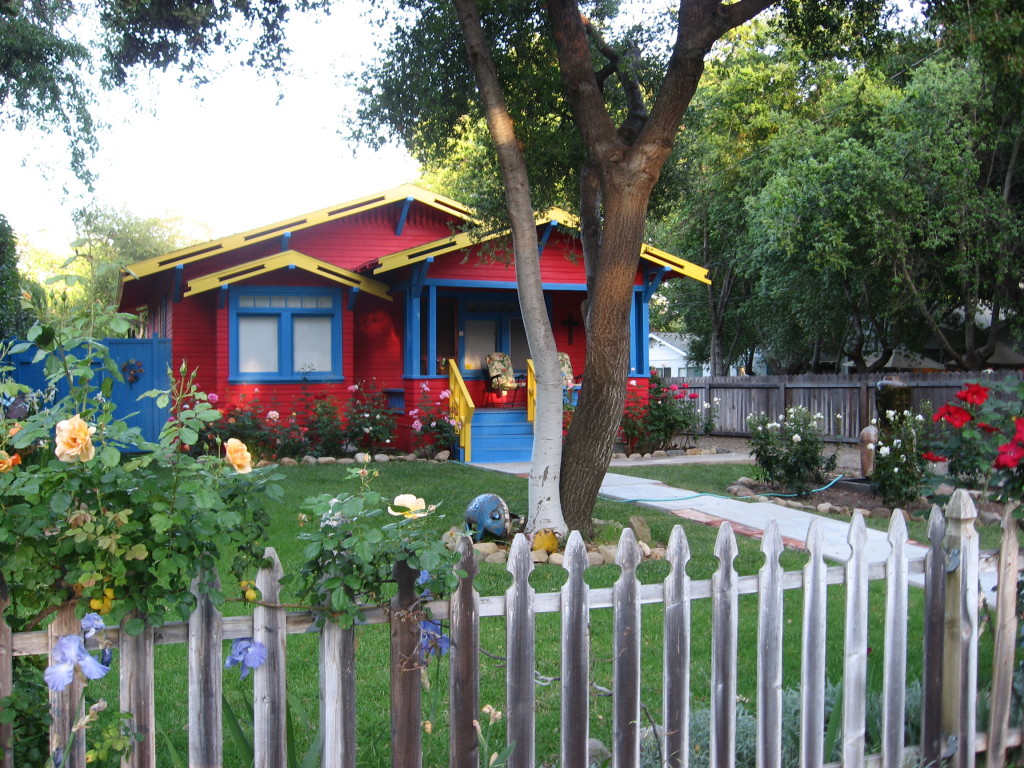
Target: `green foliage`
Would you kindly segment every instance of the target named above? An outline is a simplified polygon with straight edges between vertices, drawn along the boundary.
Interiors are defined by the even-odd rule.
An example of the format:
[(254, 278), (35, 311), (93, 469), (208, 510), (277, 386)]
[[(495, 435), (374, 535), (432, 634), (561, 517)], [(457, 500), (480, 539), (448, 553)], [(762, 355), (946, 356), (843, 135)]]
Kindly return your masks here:
[(410, 494), (399, 494), (390, 505), (370, 488), (370, 482), (378, 473), (367, 466), (349, 469), (348, 478), (360, 483), (357, 493), (342, 497), (326, 494), (305, 500), (302, 513), (316, 523), (316, 529), (299, 535), (307, 543), (303, 552), (305, 560), (299, 571), (296, 586), (297, 595), (315, 605), (320, 625), (329, 617), (344, 627), (350, 627), (361, 618), (363, 607), (383, 602), (387, 596), (387, 586), (394, 583), (396, 566), (400, 563), (427, 575), (416, 583), (417, 594), (427, 591), (436, 596), (449, 593), (458, 583), (454, 568), (459, 555), (446, 549), (440, 538), (420, 520), (433, 512), (437, 505), (426, 506), (423, 500)]
[(645, 453), (657, 450), (664, 450), (678, 443), (683, 448), (694, 446), (702, 435), (709, 434), (715, 427), (717, 409), (713, 404), (705, 402), (702, 406), (698, 405), (699, 395), (696, 391), (690, 392), (688, 383), (680, 386), (674, 384), (666, 388), (657, 374), (652, 372), (646, 397), (643, 392), (630, 388), (627, 392), (624, 414), (620, 423), (620, 437), (629, 453), (638, 452)]
[(762, 479), (773, 487), (783, 488), (802, 496), (808, 494), (814, 485), (823, 483), (827, 473), (833, 470), (837, 462), (836, 452), (824, 457), (824, 428), (821, 415), (813, 415), (803, 406), (789, 408), (784, 416), (773, 419), (763, 412), (748, 416), (747, 422), (750, 433), (749, 443)]
[(74, 270), (84, 278), (89, 288), (88, 294), (81, 292), (76, 296), (77, 300), (104, 306), (118, 304), (121, 293), (122, 268), (130, 264), (173, 251), (186, 244), (179, 221), (157, 217), (141, 218), (126, 211), (109, 208), (90, 208), (77, 210), (74, 215), (77, 237), (73, 245), (77, 257), (66, 266)]
[[(42, 674), (48, 658), (41, 656), (22, 656), (12, 659), (13, 674), (11, 695), (0, 700), (0, 722), (13, 724), (13, 752), (25, 765), (44, 765), (49, 753), (49, 727), (52, 722), (52, 717), (49, 712), (48, 691), (43, 682)], [(18, 626), (19, 620), (8, 613), (5, 617), (15, 630)]]
[(273, 475), (244, 466), (237, 471), (218, 455), (193, 457), (189, 452), (209, 425), (220, 417), (183, 367), (169, 392), (153, 391), (143, 395), (171, 405), (172, 417), (163, 428), (158, 445), (143, 442), (137, 429), (126, 427), (109, 399), (112, 381), (121, 375), (103, 345), (87, 334), (92, 329), (124, 328), (129, 320), (110, 311), (102, 313), (70, 312), (59, 317), (57, 323), (37, 322), (27, 336), (37, 344), (50, 382), (64, 379), (70, 393), (48, 408), (27, 416), (19, 425), (3, 422), (0, 445), (7, 456), (27, 457), (21, 465), (6, 464), (0, 476), (0, 570), (9, 582), (15, 614), (40, 616), (69, 599), (89, 601), (94, 609), (120, 618), (133, 613), (125, 628), (134, 635), (146, 622), (159, 627), (169, 612), (185, 619), (195, 603), (189, 590), (194, 576), (204, 576), (200, 586), (220, 605), (224, 595), (213, 586), (210, 574), (220, 558), (230, 558), (232, 571), (239, 575), (261, 558), (267, 503), (280, 495)]
[(0, 213), (0, 340), (22, 338), (28, 327), (27, 319), (22, 308), (21, 281), (17, 265), (16, 240), (12, 229), (4, 216)]
[(875, 463), (871, 478), (878, 485), (878, 489), (884, 503), (891, 506), (906, 504), (917, 498), (925, 486), (928, 474), (927, 461), (922, 452), (925, 422), (925, 416), (905, 410), (899, 413), (891, 410), (886, 413), (885, 425), (881, 427), (879, 439), (875, 445)]
[(314, 451), (320, 455), (333, 456), (340, 456), (346, 448), (346, 441), (345, 432), (337, 404), (332, 398), (320, 398), (315, 401), (310, 423), (310, 438), (312, 442)]
[(342, 436), (345, 442), (349, 445), (375, 453), (385, 446), (389, 445), (394, 437), (395, 427), (395, 417), (388, 405), (387, 397), (379, 388), (375, 382), (368, 383), (364, 381), (349, 387), (352, 396), (343, 406), (344, 426)]
[(80, 178), (90, 179), (85, 167), (86, 157), (95, 149), (94, 126), (89, 110), (93, 97), (82, 76), (82, 69), (91, 60), (88, 46), (71, 30), (79, 25), (71, 24), (76, 6), (56, 0), (27, 1), (11, 0), (2, 6), (3, 22), (0, 26), (0, 114), (0, 124), (22, 128), (32, 125), (47, 131), (57, 127), (68, 135), (72, 155), (71, 167)]
[(413, 418), (412, 429), (416, 433), (420, 449), (432, 448), (434, 452), (446, 449), (453, 449), (457, 442), (460, 426), (458, 420), (451, 415), (449, 404), (451, 393), (447, 388), (438, 393), (436, 401), (433, 397), (430, 386), (426, 381), (420, 385), (420, 398), (418, 407), (410, 411), (408, 415)]

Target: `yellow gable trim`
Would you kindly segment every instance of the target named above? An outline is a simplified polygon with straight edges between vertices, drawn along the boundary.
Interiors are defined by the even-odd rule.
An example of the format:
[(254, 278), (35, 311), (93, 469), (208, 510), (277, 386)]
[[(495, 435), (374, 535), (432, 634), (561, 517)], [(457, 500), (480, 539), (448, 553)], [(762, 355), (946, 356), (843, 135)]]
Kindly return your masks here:
[(333, 281), (391, 301), (387, 286), (376, 280), (329, 264), (296, 251), (288, 250), (263, 259), (256, 260), (201, 277), (189, 281), (187, 289), (184, 293), (185, 297), (191, 296), (254, 277), (292, 266)]
[[(441, 239), (382, 257), (378, 267), (374, 269), (374, 275), (390, 271), (431, 258), (459, 250), (509, 234), (510, 230), (506, 229), (477, 239), (465, 233)], [(643, 244), (640, 255), (643, 259), (668, 268), (683, 276), (710, 284), (707, 269), (646, 244)], [(578, 228), (579, 224), (577, 217), (561, 209), (552, 208), (544, 216), (536, 218), (536, 225), (540, 226), (552, 221), (567, 227)]]
[(390, 190), (301, 215), (262, 227), (208, 242), (195, 245), (130, 265), (126, 269), (125, 281), (141, 278), (181, 265), (188, 264), (259, 242), (327, 222), (340, 219), (385, 205), (411, 198), (431, 207), (464, 220), (473, 221), (471, 211), (453, 199), (431, 192), (415, 185), (405, 184)]

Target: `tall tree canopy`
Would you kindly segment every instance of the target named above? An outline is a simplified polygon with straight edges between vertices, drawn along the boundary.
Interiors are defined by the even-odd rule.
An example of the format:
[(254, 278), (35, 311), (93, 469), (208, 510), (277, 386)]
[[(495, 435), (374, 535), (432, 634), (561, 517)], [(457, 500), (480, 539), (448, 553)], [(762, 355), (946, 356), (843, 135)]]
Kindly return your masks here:
[[(1024, 320), (1018, 265), (1024, 212), (1015, 163), (1021, 128), (1021, 99), (1012, 110), (996, 75), (966, 47), (936, 47), (936, 38), (924, 32), (909, 36), (877, 64), (809, 73), (790, 92), (796, 101), (770, 116), (772, 130), (739, 156), (718, 151), (736, 131), (751, 132), (764, 122), (745, 116), (753, 107), (731, 95), (786, 70), (767, 63), (789, 50), (766, 39), (748, 41), (712, 64), (705, 88), (692, 105), (686, 121), (690, 127), (715, 119), (713, 131), (685, 131), (671, 186), (677, 193), (655, 229), (664, 246), (695, 260), (703, 248), (715, 282), (705, 303), (686, 285), (665, 291), (666, 312), (678, 311), (701, 340), (692, 346), (719, 370), (755, 345), (777, 371), (813, 371), (824, 361), (849, 358), (861, 372), (880, 368), (898, 346), (933, 354), (966, 369), (983, 368), (1009, 330)], [(724, 343), (716, 344), (721, 317), (726, 317)]]

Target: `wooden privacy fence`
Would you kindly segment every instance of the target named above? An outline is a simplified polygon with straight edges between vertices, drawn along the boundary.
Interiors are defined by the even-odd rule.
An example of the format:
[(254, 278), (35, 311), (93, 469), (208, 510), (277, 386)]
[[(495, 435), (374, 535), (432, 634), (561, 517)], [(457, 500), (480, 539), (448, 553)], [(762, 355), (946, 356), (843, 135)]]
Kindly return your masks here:
[[(1021, 731), (1008, 728), (1016, 629), (1017, 540), (1013, 521), (1007, 518), (999, 558), (998, 614), (987, 734), (976, 732), (980, 572), (996, 567), (996, 558), (980, 556), (974, 523), (976, 511), (967, 493), (957, 490), (944, 515), (936, 507), (931, 514), (927, 558), (909, 560), (904, 517), (894, 512), (888, 534), (893, 549), (885, 562), (866, 563), (864, 519), (854, 516), (848, 537), (854, 555), (845, 566), (828, 567), (823, 559), (823, 527), (813, 521), (807, 536), (808, 561), (802, 571), (784, 572), (778, 562), (783, 544), (773, 521), (761, 541), (765, 562), (758, 575), (739, 577), (732, 564), (738, 550), (728, 522), (721, 526), (715, 549), (720, 566), (709, 581), (690, 580), (685, 571), (691, 553), (682, 527), (673, 530), (666, 555), (672, 569), (662, 584), (641, 584), (635, 572), (642, 555), (630, 529), (623, 531), (617, 562), (622, 572), (612, 588), (591, 589), (583, 578), (588, 558), (581, 537), (573, 532), (564, 553), (568, 579), (559, 592), (537, 594), (529, 583), (532, 563), (526, 538), (517, 535), (507, 564), (513, 583), (503, 596), (480, 597), (474, 589), (476, 563), (468, 538), (461, 539), (462, 566), (467, 574), (449, 600), (429, 603), (432, 614), (450, 620), (450, 766), (478, 768), (481, 763), (473, 720), (479, 717), (480, 618), (503, 615), (506, 626), (507, 741), (516, 743), (509, 765), (522, 768), (535, 765), (535, 616), (546, 611), (561, 613), (561, 767), (586, 768), (588, 760), (591, 643), (590, 612), (612, 609), (613, 766), (638, 766), (641, 741), (641, 604), (662, 603), (664, 616), (661, 745), (664, 765), (679, 768), (688, 764), (691, 678), (690, 641), (695, 631), (712, 636), (710, 765), (723, 768), (735, 766), (739, 596), (757, 594), (757, 765), (778, 768), (781, 764), (783, 654), (801, 653), (800, 757), (803, 768), (824, 766), (827, 586), (845, 584), (845, 658), (842, 684), (842, 764), (850, 768), (878, 763), (896, 768), (915, 753), (923, 765), (974, 766), (976, 751), (987, 751), (987, 766), (1004, 766), (1006, 750), (1021, 743)], [(288, 613), (277, 604), (281, 567), (273, 550), (266, 550), (272, 564), (256, 578), (264, 599), (251, 617), (222, 618), (203, 595), (190, 621), (129, 638), (115, 630), (113, 640), (120, 647), (121, 705), (144, 735), (126, 765), (155, 766), (153, 644), (187, 642), (189, 689), (189, 764), (195, 768), (221, 765), (222, 640), (251, 636), (268, 646), (268, 661), (254, 671), (256, 768), (285, 767), (285, 635), (313, 631), (310, 612)], [(422, 762), (421, 737), (420, 610), (415, 603), (413, 571), (398, 568), (399, 589), (388, 610), (370, 611), (368, 622), (391, 622), (391, 765), (418, 768)], [(324, 768), (350, 768), (356, 764), (355, 631), (328, 624), (320, 632), (321, 730)], [(868, 582), (885, 579), (883, 708), (881, 756), (865, 756), (868, 623), (884, 619), (869, 615)], [(921, 744), (911, 748), (904, 745), (908, 594), (912, 580), (923, 584), (925, 609)], [(46, 654), (58, 634), (78, 631), (72, 608), (65, 609), (49, 631), (0, 635), (3, 683), (9, 691), (11, 655)], [(802, 648), (783, 649), (783, 591), (803, 589)], [(55, 744), (68, 730), (75, 691), (53, 694)], [(699, 600), (711, 600), (711, 628), (691, 626), (691, 606)], [(75, 768), (85, 764), (78, 749), (64, 764)], [(17, 765), (17, 756), (7, 756), (5, 766)], [(10, 725), (0, 735), (9, 741)]]
[[(665, 379), (665, 385), (686, 383), (691, 391), (698, 391), (707, 402), (719, 398), (716, 434), (749, 437), (746, 417), (763, 411), (773, 415), (784, 414), (788, 407), (804, 406), (812, 413), (820, 413), (824, 416), (826, 428), (842, 441), (857, 442), (861, 430), (877, 417), (875, 405), (875, 389), (877, 382), (884, 378), (884, 374), (808, 375), (793, 376), (765, 376), (709, 377)], [(924, 403), (930, 403), (934, 412), (942, 404), (955, 398), (955, 394), (968, 381), (979, 382), (995, 379), (1019, 380), (1023, 374), (1019, 371), (1001, 372), (995, 373), (899, 373), (898, 378), (910, 386), (914, 410), (919, 410)]]

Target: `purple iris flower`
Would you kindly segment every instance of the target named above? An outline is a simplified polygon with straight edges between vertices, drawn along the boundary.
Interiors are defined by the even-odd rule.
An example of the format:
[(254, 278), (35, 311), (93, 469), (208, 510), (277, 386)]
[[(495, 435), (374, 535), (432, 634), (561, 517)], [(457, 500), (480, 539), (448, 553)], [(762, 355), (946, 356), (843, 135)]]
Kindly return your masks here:
[(63, 691), (73, 680), (76, 664), (88, 680), (102, 678), (109, 670), (109, 666), (104, 665), (86, 651), (83, 638), (78, 635), (69, 635), (59, 639), (51, 651), (51, 656), (54, 663), (47, 667), (44, 673), (44, 680), (50, 689), (56, 691)]
[(258, 668), (267, 660), (267, 649), (265, 645), (250, 638), (234, 640), (224, 668), (230, 668), (239, 664), (241, 668), (241, 679), (245, 678), (250, 670)]
[(450, 646), (450, 638), (443, 633), (441, 622), (437, 620), (425, 619), (420, 622), (421, 630), (419, 648), (420, 662), (425, 664), (429, 655), (433, 654), (439, 656), (445, 655), (448, 651)]
[(81, 627), (83, 631), (85, 639), (91, 638), (97, 631), (101, 631), (105, 629), (105, 625), (101, 616), (96, 613), (88, 613), (81, 619)]

